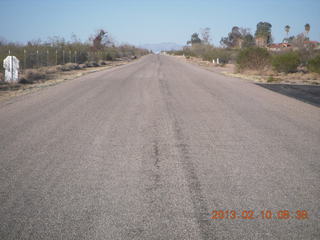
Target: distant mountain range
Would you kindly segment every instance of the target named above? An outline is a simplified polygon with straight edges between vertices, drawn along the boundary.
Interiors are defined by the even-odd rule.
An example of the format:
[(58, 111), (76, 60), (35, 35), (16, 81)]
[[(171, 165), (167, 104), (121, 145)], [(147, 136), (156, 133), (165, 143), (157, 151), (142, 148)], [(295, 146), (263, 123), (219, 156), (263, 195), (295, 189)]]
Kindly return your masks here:
[(178, 44), (169, 42), (164, 42), (166, 43), (149, 44), (145, 44), (138, 46), (141, 48), (147, 49), (153, 51), (154, 53), (158, 53), (162, 51), (179, 50), (180, 50), (184, 47), (183, 46)]

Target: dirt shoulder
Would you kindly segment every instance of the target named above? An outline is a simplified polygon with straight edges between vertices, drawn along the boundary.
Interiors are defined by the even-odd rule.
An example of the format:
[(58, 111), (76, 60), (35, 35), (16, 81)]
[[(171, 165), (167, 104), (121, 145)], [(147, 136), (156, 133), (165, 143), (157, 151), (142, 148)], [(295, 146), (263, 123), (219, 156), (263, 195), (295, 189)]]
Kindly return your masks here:
[(175, 56), (178, 58), (189, 63), (197, 65), (210, 71), (223, 74), (229, 76), (245, 79), (251, 81), (255, 83), (272, 84), (282, 84), (305, 85), (311, 85), (320, 86), (320, 75), (315, 73), (307, 73), (301, 72), (285, 74), (283, 73), (276, 73), (271, 71), (262, 74), (255, 71), (248, 71), (241, 73), (236, 73), (236, 66), (233, 64), (218, 65), (207, 61), (203, 61), (202, 59), (193, 57), (187, 58), (181, 56)]
[(47, 87), (53, 86), (65, 81), (72, 80), (91, 73), (108, 69), (126, 64), (133, 61), (124, 60), (120, 61), (109, 62), (107, 65), (102, 66), (86, 68), (76, 70), (66, 71), (61, 71), (53, 73), (46, 74), (46, 79), (40, 80), (31, 84), (20, 84), (22, 83), (14, 84), (8, 84), (0, 81), (0, 101), (4, 101), (10, 99), (14, 97), (23, 95), (31, 93)]

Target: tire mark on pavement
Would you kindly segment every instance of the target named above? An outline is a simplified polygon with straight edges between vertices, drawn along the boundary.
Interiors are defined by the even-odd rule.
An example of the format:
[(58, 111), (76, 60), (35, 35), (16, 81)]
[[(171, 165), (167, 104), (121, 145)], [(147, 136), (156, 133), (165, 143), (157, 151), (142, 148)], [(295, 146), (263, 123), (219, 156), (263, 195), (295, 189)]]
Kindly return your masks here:
[(163, 78), (159, 78), (160, 87), (160, 91), (162, 92), (168, 114), (172, 121), (173, 128), (175, 137), (177, 143), (176, 146), (181, 156), (180, 160), (187, 183), (193, 206), (195, 216), (194, 216), (200, 229), (201, 239), (215, 239), (215, 237), (212, 230), (213, 226), (210, 221), (210, 215), (205, 198), (202, 192), (201, 185), (200, 181), (197, 175), (192, 159), (190, 155), (189, 146), (185, 143), (184, 138), (180, 124), (178, 118), (175, 113), (172, 102), (173, 95), (169, 88), (167, 81)]
[(154, 166), (158, 169), (160, 168), (159, 161), (160, 163), (160, 159), (159, 154), (160, 156), (159, 152), (159, 148), (157, 140), (156, 142), (154, 142), (153, 146), (153, 150), (154, 160), (155, 158)]

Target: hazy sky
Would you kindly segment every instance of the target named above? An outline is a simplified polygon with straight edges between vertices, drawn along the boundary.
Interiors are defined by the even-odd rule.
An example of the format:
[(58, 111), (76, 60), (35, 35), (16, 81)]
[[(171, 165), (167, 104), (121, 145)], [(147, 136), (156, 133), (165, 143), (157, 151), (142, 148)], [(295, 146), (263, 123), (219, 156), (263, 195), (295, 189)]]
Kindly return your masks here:
[(320, 0), (199, 0), (94, 0), (0, 0), (0, 36), (11, 41), (25, 42), (28, 40), (41, 38), (45, 40), (50, 36), (62, 36), (69, 40), (72, 33), (76, 34), (81, 40), (86, 40), (96, 29), (103, 28), (110, 32), (118, 43), (130, 43), (135, 44), (168, 42), (185, 43), (193, 32), (198, 32), (200, 28), (210, 27), (214, 45), (218, 44), (222, 36), (226, 36), (233, 26), (249, 27), (253, 34), (258, 21), (268, 21), (273, 25), (272, 32), (276, 42), (281, 41), (285, 35), (283, 27), (287, 24), (291, 26), (291, 35), (295, 35), (304, 31), (304, 24), (308, 22), (311, 26), (310, 38), (314, 40), (320, 40)]

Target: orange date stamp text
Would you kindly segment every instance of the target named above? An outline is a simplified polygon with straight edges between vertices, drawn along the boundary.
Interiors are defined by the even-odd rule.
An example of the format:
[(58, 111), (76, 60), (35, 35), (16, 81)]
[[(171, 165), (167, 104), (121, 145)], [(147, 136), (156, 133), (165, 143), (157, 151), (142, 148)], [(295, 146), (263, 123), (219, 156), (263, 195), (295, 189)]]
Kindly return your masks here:
[(276, 211), (270, 210), (263, 210), (259, 211), (249, 210), (212, 210), (210, 219), (217, 220), (227, 219), (234, 220), (240, 219), (247, 220), (261, 219), (268, 220), (274, 219), (281, 220), (288, 220), (290, 219), (305, 220), (309, 218), (307, 210), (297, 210), (293, 211), (287, 210), (280, 210)]

